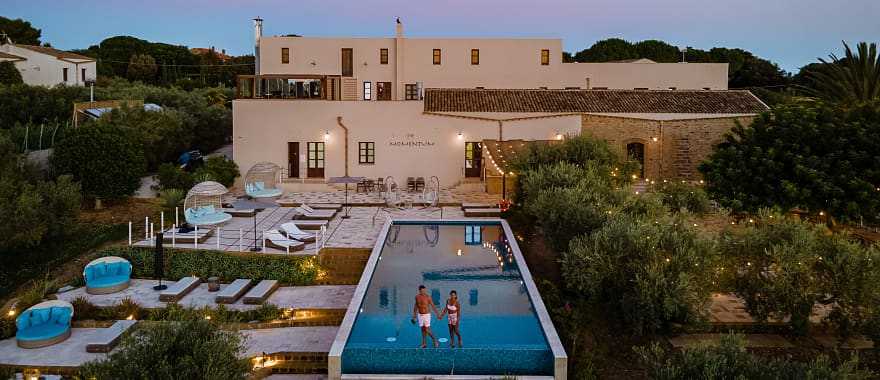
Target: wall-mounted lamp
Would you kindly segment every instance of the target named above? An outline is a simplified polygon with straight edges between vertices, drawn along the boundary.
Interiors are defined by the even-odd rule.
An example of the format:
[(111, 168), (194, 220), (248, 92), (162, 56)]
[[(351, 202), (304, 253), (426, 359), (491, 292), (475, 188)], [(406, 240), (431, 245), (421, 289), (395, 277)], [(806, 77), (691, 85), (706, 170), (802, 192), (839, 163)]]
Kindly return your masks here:
[(329, 130), (326, 130), (324, 136), (324, 140), (326, 141), (330, 139), (330, 134)]
[(658, 138), (656, 137), (652, 137), (652, 141), (655, 142), (659, 141), (658, 140)]
[(561, 140), (563, 139), (563, 135), (558, 131), (556, 133), (556, 140)]
[(457, 136), (459, 140), (463, 139), (463, 135), (462, 131), (459, 131), (457, 135)]

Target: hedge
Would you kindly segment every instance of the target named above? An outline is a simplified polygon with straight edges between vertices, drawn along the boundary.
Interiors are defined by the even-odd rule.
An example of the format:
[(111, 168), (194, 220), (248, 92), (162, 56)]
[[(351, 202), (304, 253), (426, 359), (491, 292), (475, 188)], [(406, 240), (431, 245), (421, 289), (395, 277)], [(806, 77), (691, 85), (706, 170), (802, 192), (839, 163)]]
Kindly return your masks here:
[[(316, 280), (319, 270), (316, 258), (312, 257), (224, 252), (209, 250), (197, 250), (165, 249), (165, 278), (174, 280), (193, 275), (203, 278), (215, 276), (226, 282), (241, 278), (247, 278), (257, 280), (275, 280), (287, 285), (311, 285)], [(121, 247), (110, 247), (98, 254), (101, 256), (118, 256), (129, 260), (133, 267), (133, 277), (142, 278), (152, 278), (154, 271), (154, 254), (151, 248)]]

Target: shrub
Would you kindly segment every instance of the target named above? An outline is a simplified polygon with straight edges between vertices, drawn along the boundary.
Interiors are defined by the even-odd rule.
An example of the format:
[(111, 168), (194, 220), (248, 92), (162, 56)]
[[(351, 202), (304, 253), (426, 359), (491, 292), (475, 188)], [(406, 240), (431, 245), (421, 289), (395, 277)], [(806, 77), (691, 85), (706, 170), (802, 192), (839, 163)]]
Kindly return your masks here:
[(184, 125), (181, 114), (173, 109), (168, 109), (160, 111), (148, 111), (141, 108), (128, 108), (124, 107), (116, 109), (98, 119), (95, 124), (125, 133), (131, 138), (141, 144), (148, 170), (156, 170), (162, 162), (174, 162), (181, 153), (190, 147), (193, 137), (193, 132)]
[(228, 187), (233, 185), (236, 178), (240, 175), (238, 166), (234, 161), (228, 160), (224, 157), (220, 156), (213, 156), (208, 158), (203, 166), (196, 170), (195, 177), (199, 177), (206, 174), (215, 181), (216, 181)]
[(806, 334), (810, 326), (809, 318), (816, 304), (830, 307), (831, 312), (825, 320), (845, 336), (858, 332), (880, 337), (872, 321), (880, 318), (880, 289), (876, 285), (880, 280), (880, 251), (874, 247), (864, 247), (842, 235), (831, 235), (826, 228), (764, 212), (757, 220), (757, 226), (750, 226), (741, 232), (726, 231), (721, 237), (721, 253), (737, 271), (729, 273), (737, 295), (743, 299), (750, 314), (760, 321), (765, 321), (769, 318), (780, 320), (790, 316), (790, 325), (797, 333)]
[(158, 168), (157, 179), (159, 184), (159, 188), (163, 190), (170, 189), (180, 189), (185, 192), (195, 184), (195, 181), (192, 174), (184, 170), (177, 165), (170, 163), (163, 163)]
[(30, 288), (18, 297), (15, 307), (19, 312), (23, 311), (43, 301), (47, 295), (55, 290), (55, 283), (52, 281), (44, 279), (40, 280), (35, 280)]
[(214, 323), (203, 320), (188, 320), (172, 323), (157, 323), (140, 326), (130, 335), (124, 339), (118, 348), (105, 359), (85, 363), (80, 369), (80, 377), (85, 378), (112, 379), (246, 379), (250, 374), (250, 367), (248, 359), (242, 359), (245, 353), (244, 338), (237, 332), (220, 330)]
[(143, 149), (131, 135), (122, 130), (117, 130), (101, 124), (81, 127), (71, 131), (68, 136), (55, 147), (52, 159), (53, 164), (58, 174), (72, 174), (74, 178), (81, 183), (83, 194), (88, 197), (103, 199), (119, 199), (129, 196), (140, 187), (140, 178), (144, 176), (146, 170)]
[[(166, 260), (165, 277), (174, 280), (184, 277), (194, 275), (204, 278), (216, 276), (225, 281), (233, 281), (238, 278), (263, 279), (277, 280), (282, 283), (293, 285), (310, 285), (317, 279), (318, 267), (314, 258), (298, 256), (252, 254), (190, 249), (185, 250), (165, 249)], [(153, 274), (154, 254), (151, 249), (120, 247), (106, 249), (98, 254), (102, 256), (120, 256), (130, 261), (133, 266), (133, 277), (150, 278)]]
[(74, 320), (97, 320), (102, 319), (103, 315), (100, 308), (93, 304), (85, 296), (81, 296), (74, 299), (71, 303), (74, 309), (74, 314), (73, 316)]
[(246, 323), (252, 321), (267, 322), (279, 319), (282, 315), (281, 309), (274, 305), (265, 303), (257, 308), (249, 310), (235, 310), (229, 309), (224, 305), (219, 305), (215, 308), (206, 307), (198, 308), (188, 308), (175, 303), (172, 303), (161, 309), (152, 309), (146, 314), (146, 319), (156, 321), (184, 321), (203, 320), (209, 317), (212, 322), (219, 323)]
[(15, 336), (17, 329), (14, 316), (0, 316), (0, 340), (4, 340)]
[(4, 61), (0, 63), (0, 85), (9, 85), (22, 84), (23, 80), (20, 73), (12, 61)]
[(712, 242), (702, 238), (678, 218), (651, 220), (623, 215), (617, 215), (606, 221), (601, 228), (573, 240), (561, 261), (563, 276), (569, 288), (574, 290), (618, 316), (624, 323), (638, 333), (668, 330), (672, 323), (692, 323), (700, 320), (702, 309), (708, 299), (715, 259), (715, 253)]
[(672, 181), (661, 184), (656, 192), (661, 193), (661, 198), (664, 205), (668, 207), (671, 212), (678, 212), (684, 210), (696, 214), (701, 215), (709, 212), (711, 208), (710, 201), (706, 193), (701, 187), (683, 182)]
[(183, 190), (174, 188), (170, 188), (161, 191), (160, 196), (162, 200), (163, 206), (166, 210), (173, 210), (182, 204), (186, 196), (186, 192)]
[(835, 367), (827, 357), (821, 356), (809, 363), (792, 362), (776, 359), (770, 359), (754, 355), (745, 350), (743, 336), (730, 334), (722, 337), (719, 345), (714, 347), (706, 345), (685, 349), (680, 355), (667, 352), (656, 343), (650, 346), (636, 348), (636, 352), (644, 365), (648, 366), (648, 376), (652, 379), (663, 380), (710, 379), (727, 380), (742, 379), (769, 380), (788, 379), (792, 380), (807, 379), (869, 379), (875, 375), (868, 370), (858, 370), (858, 360), (855, 356)]

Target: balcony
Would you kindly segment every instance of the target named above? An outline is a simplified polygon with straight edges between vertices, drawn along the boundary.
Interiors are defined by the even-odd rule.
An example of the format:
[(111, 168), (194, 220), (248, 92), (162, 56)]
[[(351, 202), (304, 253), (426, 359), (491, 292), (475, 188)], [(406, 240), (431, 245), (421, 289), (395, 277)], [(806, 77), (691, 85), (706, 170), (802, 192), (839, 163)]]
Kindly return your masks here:
[(236, 99), (277, 99), (300, 100), (339, 100), (340, 78), (336, 76), (312, 75), (239, 75), (237, 78)]

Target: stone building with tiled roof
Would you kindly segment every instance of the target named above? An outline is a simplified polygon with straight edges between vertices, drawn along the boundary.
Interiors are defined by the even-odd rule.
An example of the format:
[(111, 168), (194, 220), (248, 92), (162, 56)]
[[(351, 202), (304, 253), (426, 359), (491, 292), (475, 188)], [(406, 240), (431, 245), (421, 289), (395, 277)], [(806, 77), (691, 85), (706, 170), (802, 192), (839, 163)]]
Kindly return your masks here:
[(87, 81), (96, 79), (96, 61), (92, 58), (82, 55), (56, 49), (49, 47), (8, 43), (2, 43), (0, 47), (0, 62), (11, 61), (20, 72), (23, 80), (26, 84), (48, 86), (64, 85), (73, 86), (83, 86)]
[(283, 167), (285, 182), (323, 182), (330, 177), (347, 175), (377, 178), (439, 177), (443, 187), (465, 182), (490, 185), (504, 172), (505, 149), (534, 141), (552, 141), (587, 133), (606, 140), (643, 166), (635, 175), (648, 180), (667, 178), (698, 179), (697, 167), (727, 131), (739, 123), (747, 124), (768, 107), (748, 91), (727, 89), (727, 64), (659, 63), (644, 60), (610, 63), (566, 63), (561, 60), (561, 39), (405, 38), (400, 23), (394, 38), (263, 37), (261, 20), (256, 20), (256, 75), (241, 76), (233, 106), (233, 157), (243, 172), (260, 161), (272, 161)]

